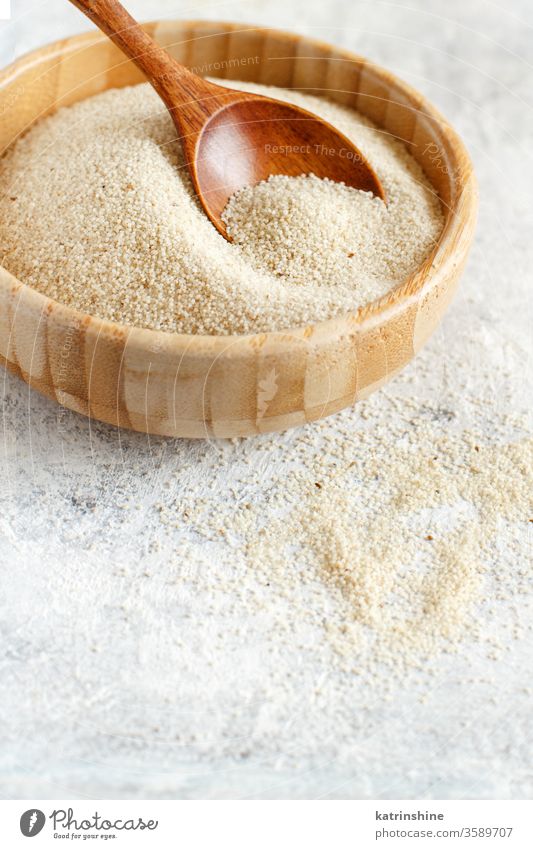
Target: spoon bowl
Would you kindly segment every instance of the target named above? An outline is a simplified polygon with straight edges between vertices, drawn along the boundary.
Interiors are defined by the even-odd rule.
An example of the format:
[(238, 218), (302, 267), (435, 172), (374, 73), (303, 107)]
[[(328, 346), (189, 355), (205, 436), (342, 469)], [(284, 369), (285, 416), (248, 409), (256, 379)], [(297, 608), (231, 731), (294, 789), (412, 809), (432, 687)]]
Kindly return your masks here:
[(318, 177), (330, 179), (384, 198), (382, 187), (372, 168), (352, 142), (332, 126), (306, 110), (269, 98), (253, 95), (229, 103), (210, 118), (197, 138), (193, 153), (192, 176), (196, 191), (203, 200), (205, 210), (215, 227), (226, 237), (225, 225), (221, 216), (231, 196), (240, 189), (267, 179), (272, 175), (297, 176), (312, 173)]
[(228, 239), (222, 213), (230, 197), (238, 190), (279, 174), (291, 176), (311, 174), (369, 192), (385, 200), (385, 193), (377, 175), (359, 149), (347, 138), (328, 123), (304, 109), (269, 98), (223, 87), (197, 76), (175, 60), (146, 33), (117, 0), (70, 0), (83, 12), (139, 67), (165, 103), (174, 121), (197, 196), (206, 214), (220, 233)]

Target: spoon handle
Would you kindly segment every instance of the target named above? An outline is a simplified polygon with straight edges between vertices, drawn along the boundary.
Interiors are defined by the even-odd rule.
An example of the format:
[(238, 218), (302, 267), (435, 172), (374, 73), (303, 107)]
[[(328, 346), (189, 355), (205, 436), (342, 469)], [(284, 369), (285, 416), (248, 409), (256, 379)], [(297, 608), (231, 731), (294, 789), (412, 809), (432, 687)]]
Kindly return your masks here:
[[(221, 88), (204, 80), (179, 63), (151, 38), (126, 10), (118, 0), (69, 0), (79, 9), (127, 55), (145, 75), (170, 110), (175, 110), (181, 106), (187, 106), (187, 123), (189, 127), (196, 114), (199, 125), (205, 120), (205, 114), (211, 113), (215, 104), (204, 103), (206, 98), (215, 99)], [(179, 115), (173, 111), (174, 120), (179, 122)]]

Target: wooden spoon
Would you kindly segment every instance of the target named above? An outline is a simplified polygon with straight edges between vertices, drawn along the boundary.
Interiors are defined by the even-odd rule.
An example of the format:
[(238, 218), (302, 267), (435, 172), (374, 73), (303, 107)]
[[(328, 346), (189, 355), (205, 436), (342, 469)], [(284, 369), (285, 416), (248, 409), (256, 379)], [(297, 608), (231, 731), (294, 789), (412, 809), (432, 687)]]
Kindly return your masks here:
[(117, 0), (70, 0), (82, 11), (140, 68), (167, 106), (177, 129), (193, 185), (206, 214), (220, 233), (228, 238), (221, 215), (230, 197), (239, 189), (259, 182), (274, 174), (294, 176), (312, 173), (374, 194), (385, 201), (385, 194), (379, 179), (363, 155), (352, 142), (328, 123), (306, 110), (270, 98), (226, 88), (204, 80), (173, 59), (165, 50), (154, 42)]

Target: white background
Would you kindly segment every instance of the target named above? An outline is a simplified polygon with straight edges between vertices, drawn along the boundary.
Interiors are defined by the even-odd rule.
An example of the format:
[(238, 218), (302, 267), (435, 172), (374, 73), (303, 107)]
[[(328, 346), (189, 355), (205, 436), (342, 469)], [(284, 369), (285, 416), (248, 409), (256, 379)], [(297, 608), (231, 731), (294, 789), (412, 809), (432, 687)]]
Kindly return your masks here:
[[(474, 849), (489, 846), (523, 849), (531, 844), (531, 806), (524, 802), (463, 802), (403, 803), (397, 800), (377, 805), (371, 802), (332, 802), (318, 804), (306, 801), (290, 805), (283, 802), (244, 803), (228, 802), (187, 804), (183, 802), (141, 801), (137, 803), (116, 801), (74, 803), (62, 800), (53, 803), (34, 800), (30, 803), (6, 802), (0, 805), (3, 836), (9, 847), (28, 846), (28, 840), (19, 830), (20, 814), (35, 807), (47, 817), (43, 830), (35, 837), (37, 846), (88, 845), (125, 847), (174, 847), (178, 845), (193, 846), (197, 849), (210, 849), (214, 846), (224, 849), (270, 849), (273, 845), (287, 849), (294, 846), (305, 846), (309, 849), (322, 849), (327, 846), (343, 849), (378, 847), (416, 848), (462, 846)], [(69, 807), (73, 810), (72, 817), (80, 824), (85, 817), (90, 821), (97, 811), (100, 819), (158, 821), (157, 829), (149, 831), (115, 831), (116, 839), (101, 842), (102, 832), (63, 829), (60, 824), (67, 819)], [(512, 829), (507, 837), (423, 838), (386, 836), (385, 832), (445, 831), (488, 826)], [(398, 812), (442, 814), (443, 820), (376, 821), (376, 808), (380, 814)], [(58, 828), (54, 831), (51, 816), (57, 810)], [(83, 835), (97, 833), (99, 838), (83, 840)], [(68, 843), (57, 836), (71, 833)]]

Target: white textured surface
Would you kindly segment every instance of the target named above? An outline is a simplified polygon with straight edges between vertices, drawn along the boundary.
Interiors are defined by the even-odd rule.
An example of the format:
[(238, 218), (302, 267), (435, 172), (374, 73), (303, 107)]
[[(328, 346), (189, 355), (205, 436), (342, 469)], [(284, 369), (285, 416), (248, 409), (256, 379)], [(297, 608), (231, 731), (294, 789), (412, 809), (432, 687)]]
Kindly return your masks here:
[[(201, 488), (206, 480), (224, 499), (232, 488), (237, 498), (255, 496), (239, 483), (244, 458), (261, 465), (264, 481), (285, 474), (296, 432), (283, 434), (264, 456), (253, 442), (212, 446), (158, 439), (115, 430), (62, 411), (11, 376), (2, 374), (3, 437), (0, 526), (1, 731), (0, 780), (5, 797), (287, 797), (480, 798), (532, 797), (532, 699), (526, 688), (533, 674), (531, 634), (509, 645), (499, 660), (488, 662), (475, 646), (467, 644), (459, 657), (437, 659), (432, 665), (433, 685), (426, 702), (421, 701), (418, 683), (396, 688), (390, 703), (348, 681), (330, 681), (317, 635), (295, 630), (295, 651), (280, 659), (268, 607), (256, 624), (227, 611), (224, 596), (206, 598), (179, 579), (194, 576), (195, 562), (179, 562), (181, 540), (161, 526), (154, 504), (180, 495), (176, 472), (185, 470), (184, 504), (189, 487)], [(474, 158), (481, 189), (481, 213), (477, 240), (459, 294), (443, 324), (422, 354), (391, 387), (392, 396), (411, 394), (451, 408), (459, 428), (477, 415), (468, 400), (479, 396), (485, 404), (481, 421), (490, 436), (490, 417), (524, 409), (532, 401), (525, 368), (531, 349), (531, 153), (533, 139), (531, 45), (533, 22), (529, 0), (509, 2), (411, 0), (406, 4), (339, 0), (335, 2), (145, 3), (128, 4), (138, 17), (207, 17), (245, 20), (300, 30), (352, 48), (389, 67), (427, 94), (447, 115), (462, 134)], [(15, 23), (0, 25), (1, 64), (36, 45), (85, 28), (85, 20), (63, 0), (41, 3), (14, 1)], [(223, 551), (211, 546), (212, 570), (225, 572)], [(513, 555), (511, 540), (503, 534), (497, 550), (504, 561)], [(326, 703), (312, 697), (318, 681), (329, 697)], [(241, 634), (255, 628), (256, 640), (243, 644)], [(291, 679), (279, 679), (288, 662), (293, 664)], [(494, 630), (509, 614), (503, 603)], [(526, 602), (514, 615), (527, 622)], [(305, 654), (296, 647), (307, 640)]]

